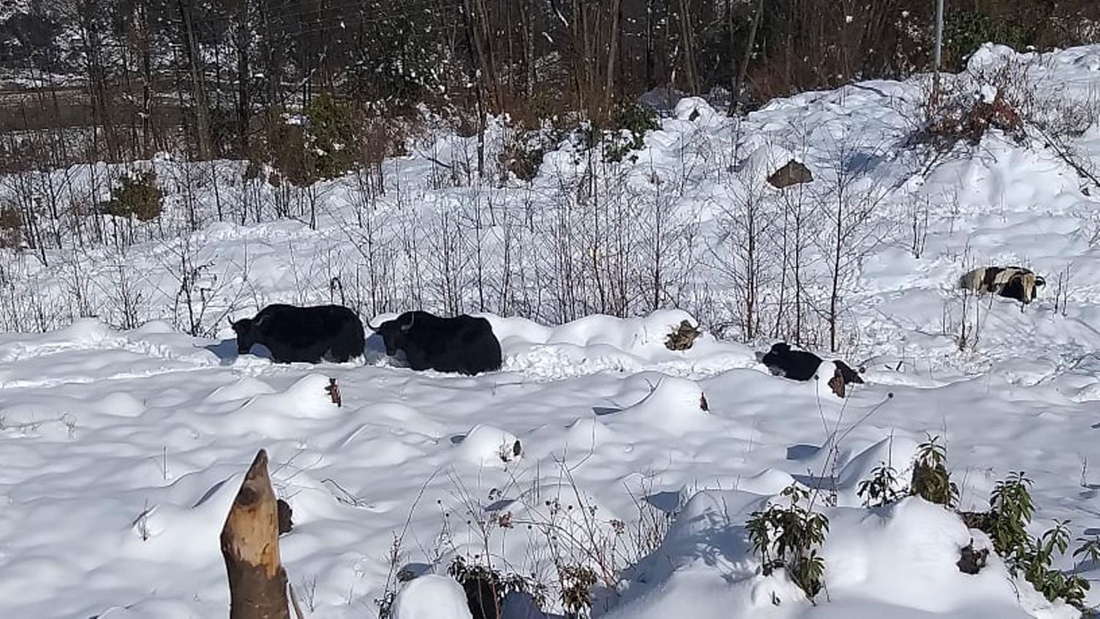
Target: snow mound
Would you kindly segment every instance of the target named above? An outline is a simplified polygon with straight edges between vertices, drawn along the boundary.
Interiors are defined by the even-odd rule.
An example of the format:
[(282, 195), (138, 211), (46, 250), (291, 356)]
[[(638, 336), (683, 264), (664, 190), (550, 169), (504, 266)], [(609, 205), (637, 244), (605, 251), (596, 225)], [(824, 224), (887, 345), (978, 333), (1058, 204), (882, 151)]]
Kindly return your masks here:
[(612, 423), (626, 423), (641, 424), (662, 430), (672, 434), (680, 434), (706, 426), (711, 417), (708, 411), (709, 405), (700, 386), (693, 381), (672, 377), (664, 377), (653, 387), (652, 391), (639, 402), (616, 413), (607, 416)]
[(283, 413), (300, 417), (308, 417), (323, 418), (338, 413), (339, 409), (326, 391), (330, 383), (329, 377), (319, 374), (307, 374), (282, 393), (260, 394), (248, 402), (241, 410), (242, 414), (248, 411), (256, 411), (266, 414)]
[(234, 382), (217, 388), (202, 401), (209, 403), (220, 403), (246, 399), (258, 396), (273, 394), (276, 390), (261, 380), (244, 375)]
[(67, 327), (39, 335), (28, 337), (7, 335), (0, 337), (0, 362), (7, 363), (14, 361), (77, 350), (86, 350), (100, 348), (118, 348), (126, 345), (127, 339), (104, 323), (94, 318), (79, 318)]
[(112, 392), (107, 394), (92, 406), (92, 409), (108, 414), (126, 417), (136, 417), (146, 410), (145, 404), (131, 394), (126, 392)]
[(666, 347), (669, 336), (685, 321), (694, 326), (700, 324), (693, 316), (681, 310), (659, 310), (644, 316), (635, 318), (621, 318), (605, 315), (592, 315), (554, 327), (547, 327), (522, 318), (502, 318), (486, 314), (502, 346), (505, 370), (523, 374), (527, 377), (554, 380), (604, 372), (624, 373), (655, 369), (668, 374), (696, 377), (714, 375), (732, 368), (753, 366), (752, 353), (742, 345), (717, 341), (710, 333), (704, 333), (695, 339), (691, 348), (681, 351), (673, 351)]
[(991, 554), (989, 564), (976, 575), (963, 574), (957, 567), (961, 549), (974, 541), (976, 551), (989, 546), (988, 539), (970, 531), (958, 516), (940, 506), (912, 497), (895, 504), (881, 513), (856, 509), (835, 511), (830, 517), (830, 531), (822, 550), (826, 563), (826, 579), (831, 595), (867, 598), (932, 613), (950, 614), (964, 606), (985, 605), (1007, 609), (1018, 605), (1009, 574), (1000, 559)]
[(764, 495), (773, 495), (778, 494), (784, 489), (795, 483), (794, 477), (786, 472), (775, 469), (768, 468), (755, 475), (742, 478), (737, 485), (737, 489), (743, 492)]
[(566, 449), (570, 452), (584, 452), (595, 449), (609, 441), (614, 439), (616, 433), (606, 425), (595, 418), (580, 418), (568, 426), (568, 431), (565, 441)]
[(471, 429), (465, 436), (458, 438), (457, 454), (459, 458), (476, 464), (480, 466), (491, 464), (501, 465), (521, 458), (523, 453), (523, 445), (514, 434), (488, 425), (478, 424)]
[(546, 327), (525, 319), (489, 317), (495, 333), (504, 347), (526, 344), (567, 344), (579, 347), (607, 346), (645, 358), (651, 358), (662, 351), (672, 353), (664, 346), (668, 336), (684, 319), (693, 325), (699, 324), (697, 320), (686, 312), (679, 310), (659, 310), (643, 317), (635, 318), (621, 318), (598, 314), (590, 315), (556, 327)]
[(991, 553), (988, 563), (977, 575), (963, 574), (957, 567), (962, 547), (972, 543), (977, 550), (991, 546), (987, 537), (968, 529), (957, 515), (913, 496), (880, 510), (838, 507), (825, 510), (831, 525), (820, 553), (825, 559), (825, 587), (830, 601), (814, 607), (780, 570), (765, 577), (742, 524), (752, 512), (766, 507), (767, 497), (748, 493), (703, 491), (690, 498), (660, 547), (632, 571), (620, 604), (606, 619), (654, 619), (670, 616), (691, 616), (696, 619), (829, 617), (864, 618), (880, 616), (903, 617), (957, 617), (1008, 618), (1073, 616), (1065, 605), (1044, 604), (1010, 577), (1002, 561)]
[(796, 158), (790, 150), (775, 144), (764, 144), (753, 150), (739, 165), (740, 169), (748, 174), (749, 179), (760, 185), (764, 184), (768, 177)]
[(353, 416), (368, 419), (375, 423), (385, 423), (388, 427), (398, 428), (405, 433), (417, 434), (435, 440), (442, 438), (446, 435), (446, 430), (444, 425), (427, 417), (420, 411), (410, 406), (397, 402), (382, 402), (363, 407), (355, 412)]
[(677, 120), (693, 122), (703, 126), (724, 122), (726, 117), (717, 113), (702, 97), (684, 97), (676, 104), (674, 114)]
[(473, 619), (467, 604), (465, 592), (459, 583), (450, 577), (433, 574), (427, 574), (412, 580), (404, 586), (395, 599), (392, 614), (394, 619)]

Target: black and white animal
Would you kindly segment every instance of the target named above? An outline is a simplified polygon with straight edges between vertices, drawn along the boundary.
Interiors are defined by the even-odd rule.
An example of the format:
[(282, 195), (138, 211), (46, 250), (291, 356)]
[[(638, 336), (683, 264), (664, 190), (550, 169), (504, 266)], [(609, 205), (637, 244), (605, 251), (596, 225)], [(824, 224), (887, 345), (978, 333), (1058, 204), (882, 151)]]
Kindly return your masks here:
[[(765, 364), (773, 375), (782, 376), (793, 380), (802, 381), (810, 380), (816, 376), (823, 362), (822, 358), (812, 353), (799, 350), (792, 350), (787, 342), (778, 342), (761, 358), (761, 362)], [(833, 374), (828, 380), (828, 384), (839, 397), (845, 397), (846, 385), (853, 384), (860, 384), (864, 382), (860, 375), (843, 361), (833, 360), (834, 367)]]
[(1025, 304), (1029, 303), (1036, 298), (1037, 289), (1045, 285), (1045, 280), (1028, 269), (1014, 266), (1001, 267), (993, 266), (975, 268), (961, 277), (958, 283), (959, 288), (985, 293), (989, 293), (1017, 300)]
[(430, 369), (442, 372), (454, 372), (471, 375), (500, 369), (502, 362), (502, 354), (500, 344), (493, 332), (490, 322), (483, 318), (464, 315), (448, 318), (439, 317), (424, 311), (410, 311), (402, 314), (395, 319), (384, 322), (376, 328), (367, 323), (370, 328), (382, 337), (387, 355), (394, 356), (403, 351), (409, 366), (416, 371)]
[(345, 362), (354, 357), (363, 355), (365, 344), (365, 333), (362, 323), (355, 313), (346, 307), (331, 305), (308, 307), (299, 307), (282, 304), (273, 304), (265, 307), (251, 319), (244, 319), (231, 323), (237, 339), (238, 354), (247, 354), (255, 344), (262, 344), (271, 351), (273, 360), (280, 363), (301, 362), (317, 363), (323, 361)]

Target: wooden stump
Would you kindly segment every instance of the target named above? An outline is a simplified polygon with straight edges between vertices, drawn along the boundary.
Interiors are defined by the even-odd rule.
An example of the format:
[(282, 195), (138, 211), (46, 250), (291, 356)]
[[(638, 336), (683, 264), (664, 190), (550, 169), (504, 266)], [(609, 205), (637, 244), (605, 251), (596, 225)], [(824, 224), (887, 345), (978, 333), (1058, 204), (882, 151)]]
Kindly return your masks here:
[(267, 468), (267, 453), (261, 448), (247, 472), (229, 513), (220, 536), (222, 553), (226, 564), (230, 591), (230, 619), (289, 619), (290, 615), (287, 597), (287, 577), (279, 559), (277, 508), (276, 497), (271, 485)]

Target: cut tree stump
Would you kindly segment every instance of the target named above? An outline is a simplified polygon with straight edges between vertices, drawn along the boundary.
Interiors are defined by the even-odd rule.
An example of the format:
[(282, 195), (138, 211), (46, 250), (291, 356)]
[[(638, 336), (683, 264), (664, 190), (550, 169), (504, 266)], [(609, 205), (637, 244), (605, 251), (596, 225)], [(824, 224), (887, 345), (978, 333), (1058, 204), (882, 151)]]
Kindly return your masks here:
[(268, 475), (266, 451), (261, 448), (246, 474), (244, 480), (229, 512), (220, 536), (222, 553), (225, 560), (230, 590), (230, 619), (289, 619), (290, 615), (287, 596), (287, 577), (279, 559), (278, 539), (277, 500)]

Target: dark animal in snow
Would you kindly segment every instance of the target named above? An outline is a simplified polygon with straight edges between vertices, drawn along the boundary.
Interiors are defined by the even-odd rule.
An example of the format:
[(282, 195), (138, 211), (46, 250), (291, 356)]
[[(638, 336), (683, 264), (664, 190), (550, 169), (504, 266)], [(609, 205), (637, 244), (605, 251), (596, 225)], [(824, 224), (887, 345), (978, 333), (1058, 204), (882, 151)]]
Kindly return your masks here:
[(394, 356), (403, 351), (409, 367), (417, 371), (431, 369), (442, 372), (455, 372), (470, 375), (500, 369), (502, 362), (501, 347), (488, 320), (467, 315), (445, 318), (421, 311), (412, 311), (401, 314), (398, 318), (384, 322), (378, 327), (368, 326), (382, 337), (387, 355)]
[(277, 500), (277, 512), (278, 532), (280, 536), (293, 530), (293, 523), (292, 518), (293, 510), (286, 501), (281, 498)]
[(363, 354), (365, 345), (365, 334), (362, 323), (355, 313), (346, 307), (331, 305), (308, 307), (298, 307), (281, 304), (274, 304), (263, 308), (254, 318), (235, 321), (232, 325), (237, 337), (238, 354), (247, 354), (255, 344), (262, 344), (271, 351), (273, 360), (280, 363), (301, 362), (317, 363), (323, 360), (338, 362), (343, 362)]
[[(778, 342), (772, 346), (768, 353), (763, 356), (761, 360), (773, 375), (782, 376), (793, 380), (806, 381), (814, 377), (818, 372), (823, 360), (813, 353), (797, 350), (792, 350), (787, 342)], [(860, 384), (864, 382), (861, 376), (843, 361), (833, 360), (833, 376), (829, 379), (828, 383), (834, 393), (840, 397), (846, 397), (846, 386), (853, 383)]]
[(1036, 275), (1029, 269), (1013, 266), (1003, 267), (989, 266), (974, 269), (963, 275), (958, 282), (958, 287), (964, 289), (982, 293), (989, 293), (1017, 300), (1025, 304), (1032, 302), (1036, 297), (1038, 288), (1045, 285), (1044, 278)]

